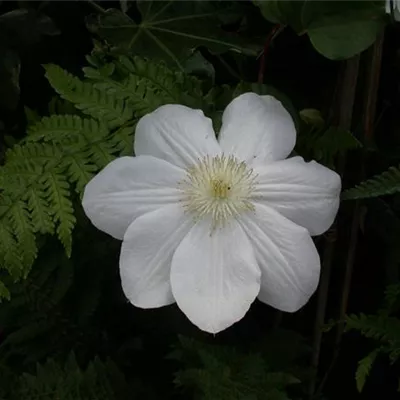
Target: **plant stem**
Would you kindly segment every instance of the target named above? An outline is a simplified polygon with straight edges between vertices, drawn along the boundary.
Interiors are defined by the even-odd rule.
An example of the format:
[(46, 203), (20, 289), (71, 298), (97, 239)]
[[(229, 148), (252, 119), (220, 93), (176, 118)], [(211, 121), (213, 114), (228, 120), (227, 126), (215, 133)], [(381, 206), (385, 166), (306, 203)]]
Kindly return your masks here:
[[(309, 387), (309, 398), (314, 398), (317, 378), (322, 338), (323, 333), (322, 329), (325, 319), (326, 308), (331, 270), (333, 259), (337, 236), (338, 234), (336, 225), (334, 224), (331, 230), (332, 237), (327, 242), (325, 246), (321, 274), (321, 282), (318, 293), (318, 302), (314, 330), (313, 347), (311, 361), (311, 365), (313, 372)], [(337, 86), (338, 90), (335, 90), (335, 95), (334, 106), (338, 124), (343, 129), (350, 130), (351, 126), (355, 94), (355, 90), (358, 76), (359, 62), (359, 54), (351, 59), (347, 60), (339, 77)], [(344, 172), (345, 162), (345, 157), (340, 157), (338, 160), (337, 172), (342, 176)]]
[(314, 394), (316, 383), (322, 338), (322, 329), (324, 322), (331, 273), (334, 251), (335, 249), (337, 228), (335, 223), (331, 230), (331, 234), (327, 236), (327, 241), (324, 250), (321, 273), (320, 283), (318, 291), (317, 307), (316, 316), (314, 324), (313, 343), (311, 362), (312, 373), (313, 375), (309, 387), (309, 397), (312, 398)]
[(90, 0), (86, 0), (88, 4), (90, 4), (98, 13), (102, 14), (106, 14), (106, 10), (95, 2), (96, 1)]
[(285, 26), (280, 24), (276, 24), (268, 35), (265, 42), (263, 51), (260, 59), (260, 63), (258, 75), (258, 83), (261, 84), (264, 82), (264, 77), (265, 67), (266, 57), (269, 50), (271, 44), (275, 37), (281, 32), (282, 32), (285, 27)]
[(371, 61), (368, 66), (366, 82), (368, 92), (365, 98), (364, 111), (364, 136), (367, 146), (372, 139), (375, 125), (376, 107), (376, 102), (379, 85), (381, 65), (382, 53), (384, 34), (382, 33), (377, 39), (374, 46), (368, 50), (369, 52)]
[[(342, 289), (342, 293), (339, 312), (339, 321), (336, 334), (334, 353), (330, 364), (315, 394), (318, 395), (322, 392), (323, 387), (333, 369), (339, 354), (341, 342), (345, 326), (345, 319), (350, 291), (355, 255), (358, 241), (360, 214), (360, 204), (357, 200), (354, 206), (353, 217), (351, 227), (349, 250), (347, 255), (346, 266)], [(363, 124), (364, 142), (367, 143), (372, 140), (374, 131), (374, 124), (376, 112), (376, 102), (379, 85), (379, 79), (382, 53), (383, 33), (377, 39), (374, 45), (368, 52), (368, 66), (366, 78), (366, 92), (365, 101), (363, 109)], [(361, 167), (360, 173), (361, 179), (364, 175), (363, 167), (364, 163), (362, 158), (360, 165)]]

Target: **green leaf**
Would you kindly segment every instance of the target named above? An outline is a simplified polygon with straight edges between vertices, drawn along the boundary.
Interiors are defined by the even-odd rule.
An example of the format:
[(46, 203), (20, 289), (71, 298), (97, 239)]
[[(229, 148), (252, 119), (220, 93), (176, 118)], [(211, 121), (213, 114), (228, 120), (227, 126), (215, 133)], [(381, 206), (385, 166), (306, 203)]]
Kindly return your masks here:
[(50, 171), (45, 175), (43, 176), (42, 181), (45, 188), (48, 201), (50, 205), (51, 211), (55, 222), (58, 223), (56, 230), (58, 237), (64, 246), (68, 257), (71, 255), (72, 247), (72, 230), (76, 221), (73, 211), (72, 203), (69, 197), (70, 191), (69, 184), (65, 176), (59, 171)]
[(29, 217), (29, 213), (28, 208), (25, 202), (21, 201), (16, 201), (12, 206), (10, 210), (10, 219), (12, 226), (14, 235), (16, 236), (18, 240), (21, 244), (20, 249), (22, 258), (25, 265), (31, 265), (36, 258), (38, 249), (37, 249), (35, 237), (34, 232), (34, 228), (31, 221)]
[(345, 191), (342, 196), (343, 200), (370, 198), (386, 195), (392, 194), (400, 192), (400, 169), (397, 167), (390, 167), (388, 170), (376, 176), (361, 183), (355, 187)]
[(123, 101), (103, 91), (96, 89), (92, 83), (87, 82), (83, 82), (76, 77), (65, 71), (58, 66), (51, 64), (44, 66), (46, 73), (46, 77), (51, 85), (62, 98), (74, 104), (78, 109), (94, 118), (104, 122), (111, 128), (122, 125), (131, 119), (133, 116), (132, 110), (129, 109)]
[(315, 49), (329, 59), (347, 59), (361, 52), (370, 46), (384, 27), (385, 23), (384, 16), (384, 11), (375, 1), (316, 1), (305, 1), (302, 13), (303, 24)]
[(10, 293), (9, 291), (4, 284), (0, 280), (0, 302), (4, 299), (10, 300)]
[(311, 26), (308, 31), (313, 46), (322, 54), (326, 57), (333, 60), (345, 59), (350, 58), (368, 48), (375, 41), (377, 36), (383, 28), (382, 22), (377, 20), (351, 21), (353, 20), (346, 21), (346, 18), (340, 17), (328, 17), (322, 22), (323, 26)]
[(222, 23), (219, 14), (211, 1), (196, 1), (184, 2), (176, 0), (166, 2), (138, 0), (137, 6), (141, 15), (141, 22), (137, 23), (118, 9), (108, 9), (105, 14), (95, 16), (87, 20), (88, 29), (105, 40), (117, 50), (130, 51), (136, 55), (152, 58), (160, 58), (166, 61), (175, 63), (180, 69), (184, 71), (184, 62), (198, 46), (206, 46), (212, 52), (219, 53), (230, 50), (244, 54), (256, 56), (260, 47), (256, 45), (248, 45), (237, 33), (228, 33), (221, 28)]
[(327, 129), (322, 131), (318, 128), (317, 132), (312, 126), (310, 131), (303, 131), (299, 134), (296, 145), (296, 151), (304, 157), (315, 159), (330, 168), (334, 168), (335, 163), (335, 159), (338, 155), (346, 153), (348, 151), (361, 147), (361, 143), (354, 137), (350, 131), (331, 126)]
[(397, 344), (400, 343), (400, 319), (393, 317), (389, 317), (386, 315), (366, 315), (362, 313), (358, 315), (350, 315), (346, 316), (346, 330), (358, 330), (366, 337), (375, 339), (384, 342)]
[(366, 379), (368, 376), (375, 360), (380, 351), (379, 347), (378, 349), (376, 349), (370, 353), (365, 357), (358, 362), (358, 366), (356, 372), (355, 378), (356, 380), (356, 384), (358, 392), (361, 392), (365, 384)]
[(193, 74), (200, 77), (211, 78), (212, 82), (214, 82), (215, 72), (214, 66), (204, 57), (200, 51), (195, 51), (186, 61), (184, 66), (186, 74)]
[(321, 128), (325, 125), (325, 121), (320, 111), (316, 109), (312, 109), (311, 108), (307, 109), (304, 109), (299, 112), (299, 115), (302, 120), (307, 124), (313, 127), (320, 128)]
[(301, 17), (302, 13), (302, 9), (305, 2), (305, 0), (284, 1), (280, 0), (254, 0), (253, 3), (259, 7), (264, 18), (273, 23), (278, 23), (291, 26), (295, 31), (300, 33), (303, 29)]

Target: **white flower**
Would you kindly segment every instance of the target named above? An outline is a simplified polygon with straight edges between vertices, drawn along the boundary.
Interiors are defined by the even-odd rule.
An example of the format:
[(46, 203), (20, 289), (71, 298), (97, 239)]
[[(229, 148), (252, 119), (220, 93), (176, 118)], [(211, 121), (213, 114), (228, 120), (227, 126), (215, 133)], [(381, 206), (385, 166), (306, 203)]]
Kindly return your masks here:
[[(400, 0), (392, 0), (393, 4), (393, 16), (396, 21), (400, 21)], [(391, 12), (391, 6), (390, 4), (391, 0), (386, 0), (386, 13), (390, 14)]]
[(143, 308), (159, 307), (176, 302), (189, 319), (202, 330), (215, 333), (227, 328), (245, 315), (255, 298), (283, 311), (294, 312), (305, 304), (316, 289), (319, 280), (320, 260), (310, 235), (322, 234), (330, 227), (338, 210), (341, 181), (336, 173), (313, 161), (307, 163), (300, 157), (285, 159), (294, 149), (296, 134), (292, 118), (279, 101), (272, 97), (246, 93), (233, 100), (223, 113), (223, 124), (217, 141), (211, 122), (202, 112), (179, 105), (166, 105), (143, 117), (137, 124), (135, 140), (135, 157), (122, 157), (112, 162), (90, 181), (85, 190), (83, 201), (85, 212), (96, 227), (123, 241), (120, 259), (120, 271), (124, 293), (133, 305)]

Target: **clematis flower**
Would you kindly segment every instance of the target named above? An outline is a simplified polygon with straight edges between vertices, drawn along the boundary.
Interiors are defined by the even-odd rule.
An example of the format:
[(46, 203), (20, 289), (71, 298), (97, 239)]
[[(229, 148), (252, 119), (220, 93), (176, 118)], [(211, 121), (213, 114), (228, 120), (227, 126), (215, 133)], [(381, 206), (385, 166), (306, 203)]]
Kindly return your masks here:
[(272, 97), (246, 93), (233, 100), (224, 111), (218, 141), (213, 130), (212, 123), (202, 112), (179, 105), (166, 105), (143, 117), (137, 124), (134, 147), (136, 157), (124, 157), (114, 160), (87, 184), (83, 198), (83, 207), (88, 217), (97, 228), (123, 241), (120, 257), (120, 272), (123, 291), (131, 303), (140, 308), (154, 308), (176, 303), (189, 319), (202, 330), (217, 333), (243, 318), (255, 298), (280, 310), (294, 312), (306, 303), (319, 285), (320, 259), (311, 237), (325, 232), (332, 224), (338, 209), (341, 180), (336, 173), (315, 162), (306, 162), (300, 157), (285, 159), (292, 151), (297, 137), (292, 118), (279, 101)]
[[(392, 0), (393, 4), (393, 17), (396, 21), (400, 21), (400, 0)], [(390, 14), (391, 12), (391, 0), (386, 0), (385, 6), (386, 10), (386, 13)]]

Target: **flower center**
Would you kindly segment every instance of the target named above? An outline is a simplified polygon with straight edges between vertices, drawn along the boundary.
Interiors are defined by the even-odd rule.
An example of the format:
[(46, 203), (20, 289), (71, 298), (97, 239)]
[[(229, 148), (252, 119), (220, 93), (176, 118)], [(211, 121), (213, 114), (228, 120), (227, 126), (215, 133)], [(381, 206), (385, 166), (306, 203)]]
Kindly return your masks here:
[(229, 220), (236, 217), (244, 211), (255, 210), (250, 198), (254, 188), (256, 176), (250, 168), (245, 163), (238, 160), (233, 156), (225, 156), (223, 155), (214, 157), (207, 156), (199, 160), (198, 163), (188, 168), (186, 177), (183, 181), (179, 182), (179, 187), (183, 193), (183, 204), (186, 210), (192, 214), (196, 220), (207, 216), (211, 217), (212, 225), (212, 230), (223, 225)]

